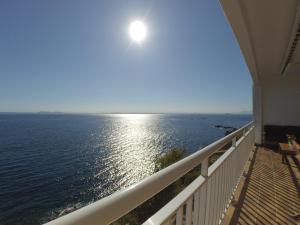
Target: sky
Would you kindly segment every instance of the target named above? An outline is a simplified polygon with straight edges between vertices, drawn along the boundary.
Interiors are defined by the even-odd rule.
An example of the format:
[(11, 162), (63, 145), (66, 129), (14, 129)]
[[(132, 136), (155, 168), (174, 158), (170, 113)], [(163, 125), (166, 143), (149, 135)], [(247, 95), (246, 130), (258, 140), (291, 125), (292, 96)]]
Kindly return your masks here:
[[(37, 112), (41, 111), (58, 112), (99, 113), (236, 113), (252, 110), (252, 80), (235, 38), (218, 0), (191, 0), (187, 1), (177, 0), (69, 0), (0, 0), (0, 112)], [(132, 42), (128, 33), (129, 24), (136, 19), (144, 21), (147, 31), (147, 38), (140, 44)]]

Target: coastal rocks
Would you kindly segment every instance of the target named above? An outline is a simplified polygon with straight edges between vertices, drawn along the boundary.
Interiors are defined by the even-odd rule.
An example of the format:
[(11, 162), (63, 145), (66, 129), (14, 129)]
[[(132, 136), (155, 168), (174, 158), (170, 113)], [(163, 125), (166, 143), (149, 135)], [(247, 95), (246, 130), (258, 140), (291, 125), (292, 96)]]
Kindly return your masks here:
[(224, 129), (225, 131), (225, 136), (226, 136), (233, 132), (237, 130), (237, 128), (230, 126), (216, 125), (213, 127), (220, 129)]

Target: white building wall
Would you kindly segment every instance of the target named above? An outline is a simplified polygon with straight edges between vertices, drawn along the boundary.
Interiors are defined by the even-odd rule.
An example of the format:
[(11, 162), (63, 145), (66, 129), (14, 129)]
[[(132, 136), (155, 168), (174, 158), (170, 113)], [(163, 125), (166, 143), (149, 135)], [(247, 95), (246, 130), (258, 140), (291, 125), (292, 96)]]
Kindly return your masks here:
[(300, 126), (300, 73), (299, 75), (289, 76), (284, 76), (276, 78), (269, 79), (264, 82), (262, 90), (262, 115), (263, 125), (283, 125)]

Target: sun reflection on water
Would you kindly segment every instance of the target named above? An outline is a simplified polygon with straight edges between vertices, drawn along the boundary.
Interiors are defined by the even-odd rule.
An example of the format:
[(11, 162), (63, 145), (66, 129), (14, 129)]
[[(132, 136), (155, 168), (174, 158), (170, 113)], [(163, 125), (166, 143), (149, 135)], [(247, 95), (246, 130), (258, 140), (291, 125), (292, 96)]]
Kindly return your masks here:
[[(107, 180), (106, 182), (114, 181), (113, 187), (119, 189), (128, 186), (139, 181), (143, 178), (152, 174), (154, 170), (154, 163), (156, 156), (160, 153), (156, 143), (161, 136), (152, 128), (158, 127), (153, 124), (158, 122), (151, 115), (141, 114), (120, 114), (113, 116), (117, 117), (111, 129), (108, 139), (107, 147), (110, 149), (109, 153), (106, 157), (107, 162), (108, 162), (105, 174)], [(100, 171), (99, 175), (104, 176), (103, 171)]]
[(130, 120), (141, 121), (141, 120), (143, 121), (147, 119), (148, 117), (148, 120), (151, 116), (152, 115), (144, 114), (116, 114), (116, 116)]

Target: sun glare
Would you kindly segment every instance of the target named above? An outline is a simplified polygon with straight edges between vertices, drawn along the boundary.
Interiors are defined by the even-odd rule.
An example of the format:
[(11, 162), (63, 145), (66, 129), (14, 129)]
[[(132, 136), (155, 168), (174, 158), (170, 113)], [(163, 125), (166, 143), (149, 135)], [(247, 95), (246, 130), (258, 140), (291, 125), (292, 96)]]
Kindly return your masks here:
[(132, 40), (133, 41), (139, 43), (140, 43), (145, 40), (147, 33), (147, 29), (145, 25), (142, 21), (136, 20), (132, 22), (131, 22), (129, 26), (129, 34)]

